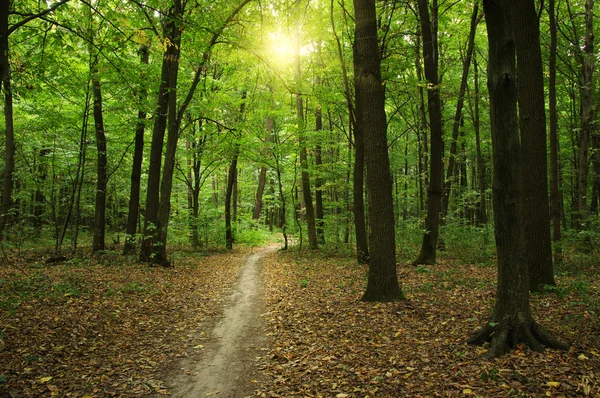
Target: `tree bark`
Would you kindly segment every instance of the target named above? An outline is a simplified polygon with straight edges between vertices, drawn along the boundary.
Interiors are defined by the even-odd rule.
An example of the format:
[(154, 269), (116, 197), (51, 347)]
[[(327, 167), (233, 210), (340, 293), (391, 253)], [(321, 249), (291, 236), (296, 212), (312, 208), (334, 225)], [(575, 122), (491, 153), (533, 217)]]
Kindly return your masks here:
[(425, 222), (425, 232), (420, 253), (414, 264), (436, 264), (436, 252), (439, 232), (440, 214), (442, 207), (443, 171), (443, 145), (440, 92), (438, 76), (437, 50), (434, 45), (436, 39), (433, 35), (432, 25), (429, 15), (429, 9), (427, 0), (419, 0), (418, 2), (423, 42), (423, 49), (425, 76), (427, 83), (427, 91), (431, 138), (430, 143), (430, 179), (427, 194), (427, 214)]
[(4, 68), (4, 75), (1, 76), (2, 80), (2, 87), (4, 91), (5, 143), (5, 155), (2, 188), (2, 196), (0, 214), (0, 241), (2, 241), (5, 237), (7, 227), (11, 218), (11, 211), (13, 204), (12, 195), (14, 184), (13, 178), (15, 165), (15, 155), (16, 147), (14, 137), (13, 102), (13, 95), (11, 81), (11, 74), (10, 67), (7, 63)]
[(11, 75), (9, 61), (8, 20), (10, 8), (10, 1), (3, 1), (0, 7), (0, 88), (4, 90), (5, 142), (5, 155), (2, 188), (2, 193), (0, 213), (0, 242), (4, 239), (12, 205), (12, 198), (15, 146), (14, 135), (13, 112), (13, 102), (11, 82)]
[[(260, 169), (257, 190), (255, 196), (255, 205), (253, 211), (253, 220), (259, 220), (262, 212), (263, 202), (263, 196), (267, 178), (267, 167), (264, 163)], [(274, 126), (274, 122), (272, 117), (267, 117), (264, 122), (265, 130), (265, 146), (267, 146), (271, 140), (271, 137), (273, 133)], [(266, 156), (266, 151), (263, 151), (263, 156)]]
[(486, 188), (485, 165), (483, 159), (481, 147), (480, 126), (480, 115), (479, 106), (480, 102), (479, 79), (479, 69), (478, 67), (476, 54), (474, 51), (473, 56), (474, 78), (474, 99), (473, 122), (473, 127), (475, 132), (476, 144), (477, 179), (478, 183), (479, 199), (477, 205), (476, 216), (478, 225), (482, 225), (488, 223), (486, 194), (485, 192)]
[(145, 216), (143, 238), (140, 254), (141, 261), (148, 261), (152, 260), (153, 249), (158, 243), (158, 216), (160, 196), (160, 183), (163, 145), (167, 122), (167, 114), (169, 106), (169, 94), (175, 87), (176, 81), (171, 80), (173, 73), (178, 67), (181, 35), (175, 17), (175, 9), (171, 8), (164, 30), (167, 45), (164, 53), (161, 74), (161, 81), (158, 92), (157, 106), (155, 112), (149, 165)]
[[(318, 249), (318, 243), (316, 231), (316, 225), (314, 207), (312, 197), (308, 167), (308, 159), (305, 134), (305, 122), (303, 110), (303, 102), (300, 84), (301, 78), (300, 41), (300, 25), (299, 21), (300, 15), (296, 23), (295, 58), (295, 74), (297, 87), (296, 88), (296, 111), (299, 131), (298, 136), (300, 156), (301, 176), (301, 186), (302, 196), (304, 201), (309, 243), (310, 249)], [(296, 9), (299, 11), (300, 0), (296, 0)]]
[(225, 215), (226, 237), (226, 247), (229, 251), (233, 248), (233, 244), (234, 240), (232, 227), (231, 222), (231, 215), (232, 193), (233, 195), (235, 177), (237, 170), (237, 165), (239, 150), (239, 144), (236, 143), (234, 147), (233, 153), (228, 172), (228, 179), (225, 198)]
[(544, 82), (539, 27), (534, 0), (522, 0), (511, 4), (512, 27), (517, 58), (518, 78), (518, 102), (521, 145), (521, 170), (523, 182), (523, 210), (524, 234), (526, 249), (525, 253), (529, 271), (529, 290), (533, 292), (542, 291), (544, 285), (555, 285), (553, 270), (548, 195), (547, 151), (544, 88)]
[[(558, 165), (559, 161), (558, 144), (557, 98), (556, 91), (556, 69), (557, 47), (557, 30), (556, 21), (555, 0), (549, 0), (548, 6), (550, 37), (549, 62), (549, 80), (548, 84), (549, 100), (549, 129), (550, 151), (550, 192), (552, 223), (553, 234), (552, 238), (554, 242), (559, 242), (561, 238), (560, 217), (561, 219)], [(558, 246), (555, 249), (557, 258), (560, 258)]]
[(365, 157), (367, 169), (368, 205), (368, 217), (370, 225), (369, 240), (370, 253), (369, 262), (368, 283), (362, 301), (392, 301), (404, 298), (398, 280), (396, 269), (394, 215), (392, 189), (392, 182), (386, 136), (385, 89), (382, 83), (380, 65), (380, 59), (377, 32), (375, 0), (354, 0), (355, 11), (354, 62), (355, 91), (357, 108), (357, 120), (363, 127), (365, 142)]
[[(315, 205), (316, 227), (317, 241), (321, 244), (325, 244), (325, 233), (324, 226), (325, 228), (323, 202), (323, 194), (322, 190), (323, 180), (321, 176), (322, 170), (322, 150), (321, 145), (319, 142), (315, 147), (315, 163), (317, 174), (315, 181)], [(319, 136), (322, 129), (322, 110), (320, 104), (315, 111), (315, 130)]]
[[(336, 41), (338, 57), (342, 71), (342, 80), (344, 84), (344, 91), (348, 112), (350, 136), (354, 136), (354, 154), (353, 177), (353, 209), (356, 245), (357, 262), (365, 265), (368, 261), (368, 242), (365, 219), (364, 198), (363, 194), (364, 190), (364, 146), (363, 135), (361, 127), (356, 119), (355, 114), (359, 111), (354, 109), (346, 65), (344, 59), (341, 42), (335, 28), (334, 12), (334, 1), (331, 0), (330, 9), (330, 17), (333, 33)], [(348, 243), (349, 234), (345, 234), (344, 242)], [(347, 200), (347, 191), (345, 194)]]
[(593, 133), (593, 120), (594, 116), (593, 107), (593, 99), (594, 83), (593, 78), (595, 67), (593, 18), (594, 0), (585, 0), (585, 32), (582, 56), (581, 76), (582, 84), (580, 90), (581, 105), (580, 132), (578, 139), (578, 169), (577, 192), (577, 203), (576, 226), (579, 230), (587, 228), (588, 210), (587, 197), (588, 187), (589, 147), (590, 139)]
[(490, 340), (490, 348), (485, 357), (492, 358), (501, 356), (518, 343), (523, 342), (533, 350), (539, 352), (544, 350), (543, 344), (556, 348), (566, 348), (566, 346), (556, 341), (534, 321), (530, 310), (528, 289), (529, 288), (527, 263), (525, 259), (525, 244), (522, 221), (523, 211), (521, 160), (517, 113), (517, 89), (515, 79), (515, 45), (511, 30), (510, 0), (484, 0), (484, 9), (488, 31), (489, 55), (488, 60), (488, 88), (490, 95), (490, 110), (494, 168), (493, 187), (493, 199), (498, 268), (498, 281), (495, 306), (491, 321), (467, 341), (473, 344), (481, 344)]
[[(126, 234), (123, 254), (131, 254), (135, 252), (137, 223), (139, 215), (139, 209), (141, 174), (143, 158), (144, 140), (144, 136), (147, 114), (144, 105), (147, 95), (147, 90), (145, 82), (145, 74), (143, 71), (140, 77), (142, 82), (138, 98), (140, 103), (138, 113), (135, 134), (135, 140), (134, 153), (131, 176), (129, 205), (128, 210), (128, 218), (126, 228)], [(145, 45), (140, 48), (140, 55), (141, 63), (145, 65), (149, 63), (149, 48)]]
[[(228, 173), (228, 180), (225, 198), (225, 212), (226, 234), (226, 248), (230, 251), (233, 247), (234, 237), (231, 223), (232, 215), (231, 204), (232, 206), (232, 196), (234, 195), (237, 172), (237, 165), (240, 148), (239, 139), (236, 132), (235, 138), (236, 142), (234, 144), (232, 157)], [(245, 101), (247, 93), (243, 90), (242, 97), (242, 102), (240, 105), (240, 111), (239, 118), (241, 121), (245, 108)], [(234, 205), (235, 207), (235, 200)]]
[(92, 69), (93, 110), (97, 155), (97, 177), (95, 207), (95, 218), (92, 248), (93, 253), (97, 253), (103, 251), (105, 247), (106, 213), (106, 192), (108, 176), (107, 173), (107, 155), (106, 138), (103, 118), (102, 99), (100, 79), (98, 75), (98, 58), (97, 56)]
[(467, 49), (463, 63), (461, 83), (458, 96), (455, 114), (453, 121), (452, 139), (450, 147), (450, 151), (444, 187), (443, 208), (443, 214), (447, 217), (453, 179), (456, 169), (457, 142), (459, 134), (459, 129), (462, 118), (462, 110), (464, 106), (464, 99), (468, 81), (468, 76), (473, 52), (475, 35), (479, 19), (479, 3), (475, 1), (471, 17), (470, 29), (467, 44)]

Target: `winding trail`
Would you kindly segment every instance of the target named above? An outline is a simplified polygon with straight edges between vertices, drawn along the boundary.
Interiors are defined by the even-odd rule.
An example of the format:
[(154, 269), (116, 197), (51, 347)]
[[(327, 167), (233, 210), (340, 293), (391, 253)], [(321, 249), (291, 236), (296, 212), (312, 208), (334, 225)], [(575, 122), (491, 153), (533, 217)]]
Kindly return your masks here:
[(233, 287), (232, 292), (228, 299), (224, 312), (224, 318), (218, 322), (212, 331), (211, 341), (207, 343), (206, 351), (200, 361), (194, 365), (190, 375), (181, 375), (170, 383), (173, 387), (172, 396), (181, 398), (204, 397), (216, 395), (220, 397), (237, 398), (251, 396), (257, 386), (251, 381), (256, 378), (254, 362), (266, 340), (260, 315), (263, 307), (262, 296), (262, 274), (259, 259), (276, 248), (271, 246), (260, 252), (248, 256), (241, 270), (238, 280)]

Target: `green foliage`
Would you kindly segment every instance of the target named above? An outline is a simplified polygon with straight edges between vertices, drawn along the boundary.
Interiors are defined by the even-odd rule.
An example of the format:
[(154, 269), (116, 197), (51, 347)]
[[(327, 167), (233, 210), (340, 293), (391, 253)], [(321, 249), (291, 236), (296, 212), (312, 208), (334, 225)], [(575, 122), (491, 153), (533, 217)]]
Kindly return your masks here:
[(457, 259), (464, 263), (473, 264), (484, 266), (492, 265), (495, 258), (495, 242), (493, 232), (493, 225), (489, 224), (482, 227), (475, 227), (470, 225), (466, 225), (460, 220), (449, 219), (441, 229), (447, 255)]

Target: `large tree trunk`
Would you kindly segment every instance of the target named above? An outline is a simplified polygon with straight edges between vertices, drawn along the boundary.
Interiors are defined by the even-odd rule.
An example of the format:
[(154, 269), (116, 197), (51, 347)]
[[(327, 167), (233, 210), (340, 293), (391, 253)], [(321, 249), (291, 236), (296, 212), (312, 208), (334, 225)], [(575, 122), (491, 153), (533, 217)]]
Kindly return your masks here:
[[(345, 62), (341, 42), (335, 28), (334, 9), (334, 1), (331, 0), (330, 9), (330, 17), (333, 33), (336, 41), (338, 57), (342, 71), (342, 80), (344, 84), (344, 91), (348, 113), (350, 134), (354, 136), (354, 155), (353, 178), (353, 208), (357, 256), (357, 263), (364, 264), (368, 262), (368, 242), (365, 219), (364, 198), (363, 194), (364, 190), (364, 145), (362, 129), (355, 117), (356, 110), (354, 109), (346, 65)], [(348, 243), (349, 232), (345, 234), (344, 242)], [(347, 195), (347, 190), (345, 193), (347, 203)]]
[(377, 32), (375, 0), (354, 0), (355, 12), (354, 70), (357, 117), (363, 127), (365, 142), (365, 157), (367, 169), (368, 205), (368, 216), (370, 225), (369, 240), (370, 253), (369, 262), (368, 283), (362, 301), (391, 301), (405, 298), (399, 286), (396, 269), (394, 215), (391, 176), (386, 134), (385, 91), (381, 78), (380, 59)]
[(511, 33), (510, 0), (484, 0), (484, 8), (488, 33), (489, 52), (488, 71), (488, 88), (490, 95), (490, 106), (494, 172), (493, 183), (493, 200), (498, 266), (498, 281), (495, 306), (491, 321), (467, 341), (473, 344), (482, 344), (487, 341), (491, 342), (487, 357), (491, 358), (501, 356), (518, 343), (523, 342), (535, 351), (543, 351), (543, 344), (557, 348), (565, 348), (563, 344), (557, 342), (534, 321), (530, 311), (529, 298), (529, 282), (522, 222), (523, 210), (522, 185), (520, 162), (521, 157), (516, 106), (517, 102), (517, 89), (515, 79), (515, 44)]
[(106, 137), (104, 127), (101, 88), (97, 65), (98, 57), (94, 62), (92, 73), (93, 105), (93, 112), (97, 154), (97, 177), (95, 207), (95, 221), (92, 248), (93, 253), (97, 253), (105, 249), (106, 211), (106, 192), (108, 175), (107, 174), (107, 168)]
[(158, 215), (159, 209), (162, 154), (167, 121), (167, 113), (169, 106), (169, 94), (175, 89), (176, 81), (172, 81), (172, 77), (178, 67), (181, 35), (174, 13), (174, 9), (171, 9), (164, 30), (167, 45), (165, 51), (162, 64), (161, 81), (158, 92), (157, 106), (155, 112), (149, 165), (144, 228), (144, 238), (141, 246), (140, 257), (141, 261), (150, 261), (154, 248), (158, 242)]
[(159, 204), (157, 220), (158, 244), (153, 246), (152, 256), (154, 263), (167, 267), (172, 265), (168, 260), (166, 252), (168, 227), (168, 223), (170, 215), (171, 203), (170, 198), (172, 190), (175, 161), (180, 125), (180, 119), (178, 118), (177, 99), (177, 86), (179, 66), (179, 57), (181, 49), (181, 44), (183, 5), (181, 0), (175, 0), (174, 5), (173, 19), (175, 36), (173, 41), (177, 47), (177, 52), (176, 57), (172, 61), (172, 65), (169, 71), (169, 89), (167, 97), (168, 107), (168, 115), (167, 138), (162, 177), (160, 187)]
[[(126, 228), (126, 234), (123, 254), (131, 254), (135, 252), (137, 223), (139, 215), (139, 208), (141, 173), (143, 159), (144, 137), (147, 116), (144, 104), (147, 96), (147, 88), (144, 82), (146, 73), (142, 72), (140, 77), (142, 81), (139, 96), (139, 107), (135, 135), (135, 140), (134, 153), (131, 176), (130, 193), (128, 212), (128, 218)], [(149, 63), (149, 50), (147, 46), (141, 46), (140, 51), (141, 62), (145, 65)]]
[(522, 0), (511, 4), (512, 26), (518, 66), (518, 102), (521, 145), (521, 170), (523, 182), (523, 208), (524, 234), (526, 249), (525, 253), (529, 271), (529, 289), (533, 292), (541, 291), (544, 285), (555, 285), (553, 272), (548, 195), (548, 187), (546, 131), (544, 82), (539, 33), (539, 24), (535, 8), (534, 0)]
[(437, 49), (434, 45), (434, 36), (429, 14), (428, 0), (419, 0), (418, 2), (423, 42), (423, 49), (425, 76), (427, 83), (427, 92), (430, 123), (430, 179), (427, 194), (427, 214), (425, 222), (425, 232), (420, 253), (414, 264), (435, 264), (440, 220), (440, 213), (442, 209), (443, 165), (443, 145), (440, 91), (438, 77)]
[(467, 42), (467, 49), (463, 63), (461, 83), (458, 96), (455, 114), (453, 121), (452, 139), (450, 149), (446, 179), (444, 186), (443, 213), (446, 217), (448, 211), (453, 177), (456, 171), (456, 165), (457, 143), (462, 116), (462, 111), (464, 104), (464, 99), (468, 81), (468, 77), (474, 45), (475, 34), (479, 20), (478, 16), (479, 12), (479, 3), (475, 1), (472, 13), (469, 34)]
[(594, 0), (585, 0), (585, 32), (584, 45), (582, 54), (582, 62), (581, 73), (582, 85), (580, 90), (581, 106), (580, 133), (578, 139), (578, 160), (577, 203), (576, 228), (587, 228), (588, 209), (587, 198), (588, 187), (589, 149), (590, 139), (593, 133), (593, 120), (594, 116), (593, 107), (593, 77), (595, 66), (593, 22), (594, 17), (593, 13), (594, 5)]

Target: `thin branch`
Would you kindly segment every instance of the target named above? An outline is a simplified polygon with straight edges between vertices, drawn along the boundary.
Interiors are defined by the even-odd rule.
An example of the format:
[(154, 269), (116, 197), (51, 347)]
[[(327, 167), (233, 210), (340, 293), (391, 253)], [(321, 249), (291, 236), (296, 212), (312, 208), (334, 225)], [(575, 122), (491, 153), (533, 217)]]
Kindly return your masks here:
[(22, 26), (35, 19), (40, 18), (52, 12), (60, 6), (66, 3), (71, 0), (61, 0), (53, 5), (47, 9), (39, 13), (31, 15), (18, 22), (9, 28), (7, 34), (8, 36), (12, 33), (17, 29)]

